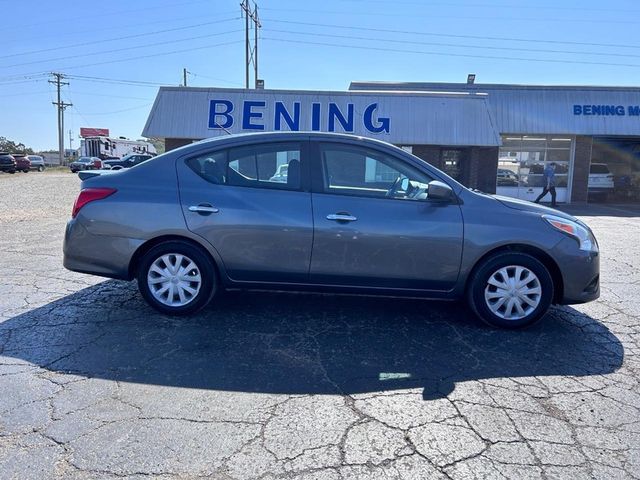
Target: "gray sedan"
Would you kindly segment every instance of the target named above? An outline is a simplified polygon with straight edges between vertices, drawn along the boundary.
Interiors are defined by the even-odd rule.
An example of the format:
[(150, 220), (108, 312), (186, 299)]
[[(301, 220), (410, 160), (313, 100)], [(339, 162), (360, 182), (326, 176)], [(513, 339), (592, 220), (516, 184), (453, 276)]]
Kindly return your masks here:
[(508, 328), (526, 327), (544, 316), (551, 304), (585, 303), (599, 297), (599, 247), (588, 226), (567, 214), (530, 203), (469, 190), (442, 172), (409, 153), (384, 142), (341, 134), (289, 132), (228, 136), (200, 142), (169, 152), (125, 171), (81, 171), (82, 187), (66, 230), (63, 265), (71, 270), (127, 280), (137, 279), (141, 294), (152, 307), (166, 314), (189, 314), (206, 306), (221, 289), (258, 288), (325, 291), (448, 299), (466, 299), (477, 316), (490, 325)]

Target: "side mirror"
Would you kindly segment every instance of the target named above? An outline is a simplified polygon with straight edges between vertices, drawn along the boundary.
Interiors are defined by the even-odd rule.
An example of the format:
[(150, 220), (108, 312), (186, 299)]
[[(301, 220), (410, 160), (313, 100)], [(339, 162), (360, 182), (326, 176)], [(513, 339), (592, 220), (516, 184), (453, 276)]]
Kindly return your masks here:
[(428, 183), (427, 196), (428, 199), (439, 200), (451, 200), (453, 196), (453, 192), (452, 188), (448, 185), (438, 180), (434, 180)]

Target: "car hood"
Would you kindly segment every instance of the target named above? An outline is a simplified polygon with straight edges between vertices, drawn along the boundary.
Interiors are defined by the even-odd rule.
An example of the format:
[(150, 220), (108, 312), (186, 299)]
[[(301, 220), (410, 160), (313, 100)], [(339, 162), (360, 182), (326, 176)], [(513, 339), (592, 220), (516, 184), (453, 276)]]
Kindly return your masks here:
[(576, 218), (564, 212), (527, 201), (498, 195), (490, 195), (496, 200), (505, 206), (517, 210), (541, 214), (548, 214), (574, 221), (578, 221)]

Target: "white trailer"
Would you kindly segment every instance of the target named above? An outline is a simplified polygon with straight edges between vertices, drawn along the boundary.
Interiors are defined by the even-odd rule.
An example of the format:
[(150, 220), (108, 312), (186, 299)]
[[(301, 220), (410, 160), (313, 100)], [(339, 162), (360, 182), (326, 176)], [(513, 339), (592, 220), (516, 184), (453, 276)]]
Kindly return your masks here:
[(129, 140), (128, 139), (99, 136), (81, 139), (80, 156), (93, 156), (101, 159), (116, 158), (121, 158), (131, 153), (142, 153), (157, 154), (156, 149), (150, 142)]

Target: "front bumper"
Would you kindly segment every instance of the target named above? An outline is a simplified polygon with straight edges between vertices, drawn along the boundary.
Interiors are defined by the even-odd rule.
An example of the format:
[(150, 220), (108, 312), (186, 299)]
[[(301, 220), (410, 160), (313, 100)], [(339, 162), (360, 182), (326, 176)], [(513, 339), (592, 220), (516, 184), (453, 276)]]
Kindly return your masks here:
[(577, 242), (573, 238), (566, 237), (553, 249), (552, 254), (560, 270), (563, 281), (563, 294), (559, 300), (559, 304), (577, 304), (589, 302), (597, 299), (600, 295), (600, 252), (588, 252), (579, 250)]
[(77, 217), (67, 222), (63, 247), (63, 264), (65, 268), (74, 271), (112, 278), (130, 280), (129, 266), (135, 252), (143, 244), (143, 240), (103, 235), (92, 234), (84, 227)]

